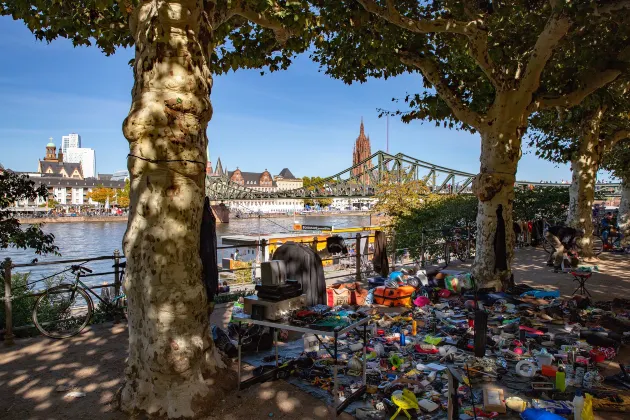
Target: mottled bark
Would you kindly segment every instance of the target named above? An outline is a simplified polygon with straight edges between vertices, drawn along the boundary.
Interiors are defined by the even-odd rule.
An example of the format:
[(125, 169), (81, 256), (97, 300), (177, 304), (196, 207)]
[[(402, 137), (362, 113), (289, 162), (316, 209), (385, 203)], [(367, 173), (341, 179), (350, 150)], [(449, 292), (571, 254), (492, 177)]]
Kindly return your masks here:
[(514, 244), (512, 209), (514, 196), (514, 187), (517, 165), (521, 155), (522, 122), (525, 117), (524, 108), (518, 97), (511, 97), (503, 93), (498, 97), (494, 114), (488, 119), (486, 130), (480, 130), (481, 138), (481, 168), (473, 183), (473, 190), (479, 201), (477, 220), (476, 251), (473, 274), (480, 287), (494, 287), (502, 290), (510, 283)]
[(175, 1), (154, 0), (141, 3), (135, 11), (130, 24), (135, 43), (134, 86), (132, 92), (132, 106), (123, 126), (124, 134), (130, 145), (128, 166), (131, 177), (130, 216), (123, 244), (127, 261), (125, 288), (129, 303), (129, 354), (124, 383), (120, 393), (121, 408), (128, 413), (144, 412), (153, 415), (172, 418), (196, 416), (214, 400), (218, 387), (212, 376), (223, 365), (209, 336), (208, 323), (208, 305), (202, 279), (202, 268), (199, 256), (200, 230), (204, 193), (207, 139), (206, 129), (212, 113), (209, 97), (212, 82), (204, 47), (208, 40), (200, 40), (200, 34), (209, 34), (201, 28), (201, 0)]
[(568, 212), (567, 225), (584, 231), (584, 237), (577, 240), (578, 244), (582, 247), (581, 256), (589, 258), (593, 257), (592, 248), (593, 233), (592, 208), (594, 203), (596, 178), (603, 152), (603, 143), (599, 140), (600, 124), (603, 113), (601, 109), (592, 115), (583, 123), (582, 135), (578, 142), (578, 148), (571, 158), (572, 170), (572, 182), (570, 186), (570, 200)]
[(621, 201), (620, 201), (618, 221), (620, 227), (620, 231), (623, 233), (624, 237), (623, 242), (625, 246), (630, 245), (630, 179), (623, 179), (622, 184)]

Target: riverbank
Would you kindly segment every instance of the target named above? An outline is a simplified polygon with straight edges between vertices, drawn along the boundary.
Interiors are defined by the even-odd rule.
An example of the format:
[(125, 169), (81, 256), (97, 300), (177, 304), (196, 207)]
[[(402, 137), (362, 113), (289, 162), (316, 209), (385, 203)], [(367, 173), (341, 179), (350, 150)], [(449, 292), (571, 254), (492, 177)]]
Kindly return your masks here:
[[(127, 222), (128, 216), (83, 216), (61, 217), (29, 218), (18, 218), (21, 224), (43, 224), (98, 222)], [(283, 219), (281, 218), (290, 219), (297, 217), (325, 217), (348, 216), (370, 216), (371, 212), (361, 211), (353, 211), (355, 212), (332, 213), (328, 212), (300, 214), (296, 215), (276, 214), (264, 214), (260, 217), (264, 219), (274, 218)], [(232, 219), (258, 219), (258, 214), (249, 214), (240, 216), (232, 215), (229, 217)]]
[(20, 218), (18, 219), (21, 224), (38, 224), (45, 223), (43, 224), (64, 223), (74, 223), (97, 222), (127, 222), (128, 218), (125, 214), (125, 216), (82, 216), (60, 217), (26, 218)]

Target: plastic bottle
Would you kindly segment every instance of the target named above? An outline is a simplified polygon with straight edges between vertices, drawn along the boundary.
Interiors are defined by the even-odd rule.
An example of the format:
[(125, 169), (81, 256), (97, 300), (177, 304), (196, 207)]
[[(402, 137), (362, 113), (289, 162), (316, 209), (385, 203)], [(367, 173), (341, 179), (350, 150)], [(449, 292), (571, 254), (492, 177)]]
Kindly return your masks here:
[(412, 335), (415, 336), (416, 336), (417, 332), (417, 322), (418, 321), (414, 320), (412, 322)]
[(400, 336), (400, 344), (401, 346), (405, 346), (406, 344), (406, 338), (404, 332), (401, 331)]
[(574, 420), (581, 420), (582, 418), (582, 410), (584, 406), (584, 398), (582, 394), (581, 390), (576, 390), (574, 400), (573, 398)]
[(562, 392), (564, 392), (566, 388), (566, 376), (564, 368), (560, 365), (556, 373), (555, 381), (555, 385), (556, 389)]

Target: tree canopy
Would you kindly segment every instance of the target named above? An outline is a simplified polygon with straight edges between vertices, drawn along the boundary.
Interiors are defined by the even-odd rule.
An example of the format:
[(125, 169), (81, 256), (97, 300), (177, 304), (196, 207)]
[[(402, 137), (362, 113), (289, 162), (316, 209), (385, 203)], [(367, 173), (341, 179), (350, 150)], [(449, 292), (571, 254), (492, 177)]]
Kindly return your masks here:
[(38, 255), (51, 253), (58, 255), (58, 248), (54, 243), (54, 234), (43, 232), (40, 224), (31, 224), (23, 228), (14, 212), (9, 210), (16, 202), (24, 200), (35, 200), (39, 198), (48, 199), (48, 191), (45, 185), (36, 188), (34, 182), (25, 175), (19, 175), (9, 171), (4, 171), (0, 176), (0, 248), (5, 249), (11, 247), (26, 249), (33, 249)]
[(626, 183), (630, 183), (630, 138), (626, 138), (615, 145), (610, 153), (606, 154), (602, 163), (602, 167), (607, 170), (611, 171), (614, 176)]
[[(307, 176), (302, 178), (303, 182), (303, 187), (310, 191), (314, 191), (313, 192), (325, 189), (327, 184), (335, 181), (323, 179), (324, 178), (318, 176), (312, 177)], [(315, 199), (308, 199), (304, 200), (305, 204), (311, 206), (317, 204), (322, 207), (326, 207), (332, 204), (333, 200), (329, 198), (317, 198)]]
[(600, 147), (600, 155), (610, 150), (616, 142), (630, 136), (630, 98), (628, 94), (630, 83), (626, 80), (619, 80), (599, 90), (587, 98), (582, 104), (568, 110), (548, 110), (536, 113), (530, 120), (531, 128), (529, 135), (529, 146), (535, 148), (536, 155), (544, 159), (558, 163), (570, 162), (573, 157), (579, 153), (579, 142), (585, 138), (584, 132), (590, 130), (594, 120), (598, 127), (598, 140)]
[(367, 81), (369, 77), (386, 78), (409, 72), (423, 73), (423, 90), (395, 100), (404, 103), (408, 108), (395, 111), (406, 123), (416, 119), (433, 121), (438, 125), (475, 131), (489, 121), (487, 115), (496, 100), (498, 93), (520, 88), (531, 90), (529, 111), (575, 105), (594, 90), (616, 79), (621, 73), (622, 61), (628, 61), (628, 5), (624, 2), (566, 2), (549, 0), (490, 2), (448, 0), (420, 2), (403, 0), (387, 1), (364, 0), (324, 1), (315, 2), (320, 8), (324, 35), (316, 41), (317, 49), (313, 57), (330, 75), (347, 83)]
[(100, 186), (95, 188), (90, 192), (88, 192), (87, 197), (97, 203), (104, 204), (109, 198), (111, 204), (116, 194), (115, 190), (111, 188), (107, 188)]
[[(211, 49), (208, 64), (213, 74), (219, 74), (240, 68), (265, 68), (271, 71), (286, 69), (290, 64), (292, 55), (305, 51), (310, 43), (311, 30), (316, 24), (314, 15), (310, 12), (308, 2), (299, 0), (207, 0), (197, 2), (204, 9), (205, 25), (203, 39)], [(0, 1), (0, 15), (8, 15), (22, 20), (38, 40), (50, 42), (58, 38), (66, 38), (72, 41), (74, 46), (95, 46), (107, 55), (115, 53), (117, 49), (135, 45), (130, 28), (138, 0), (79, 0), (75, 1), (39, 0), (35, 1), (17, 0)]]

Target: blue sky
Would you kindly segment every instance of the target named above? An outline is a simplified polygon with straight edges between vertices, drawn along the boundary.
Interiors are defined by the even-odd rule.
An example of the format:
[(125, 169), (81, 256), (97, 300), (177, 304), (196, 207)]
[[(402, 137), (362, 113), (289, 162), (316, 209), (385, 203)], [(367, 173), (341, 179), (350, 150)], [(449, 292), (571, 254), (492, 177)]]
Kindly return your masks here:
[[(214, 115), (208, 129), (212, 163), (220, 156), (224, 167), (253, 171), (268, 170), (274, 174), (288, 166), (296, 176), (331, 175), (351, 166), (353, 145), (358, 133), (362, 116), (374, 150), (386, 148), (386, 119), (378, 117), (377, 108), (394, 109), (391, 99), (422, 88), (419, 75), (407, 75), (388, 80), (371, 80), (367, 83), (348, 86), (319, 72), (316, 66), (304, 55), (287, 71), (260, 76), (259, 71), (240, 71), (216, 78), (212, 95)], [(37, 41), (21, 22), (0, 16), (0, 50), (3, 54), (3, 64), (0, 68), (0, 89), (2, 93), (0, 104), (0, 164), (18, 171), (35, 171), (50, 136), (58, 146), (62, 135), (75, 132), (82, 136), (83, 146), (96, 149), (96, 172), (107, 173), (126, 168), (127, 142), (120, 129), (129, 108), (133, 74), (127, 63), (133, 56), (132, 50), (123, 50), (108, 58), (95, 48), (75, 48), (66, 40), (58, 40), (48, 45)], [(440, 165), (475, 173), (479, 171), (480, 137), (416, 122), (408, 125), (390, 117), (390, 152), (399, 152)], [(570, 171), (566, 165), (559, 167), (525, 153), (520, 163), (517, 178), (525, 180), (570, 180)]]

